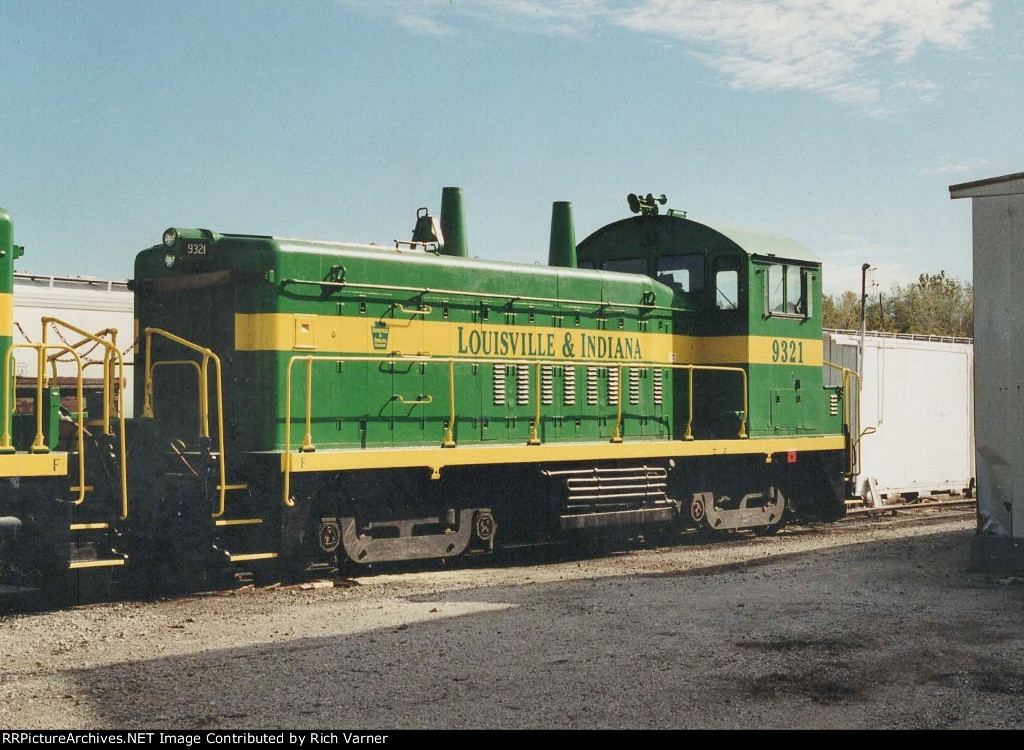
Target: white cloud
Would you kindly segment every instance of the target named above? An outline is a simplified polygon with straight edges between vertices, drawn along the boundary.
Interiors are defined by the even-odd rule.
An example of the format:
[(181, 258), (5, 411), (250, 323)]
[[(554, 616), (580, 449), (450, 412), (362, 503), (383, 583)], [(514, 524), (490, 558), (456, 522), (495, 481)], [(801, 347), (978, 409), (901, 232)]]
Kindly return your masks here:
[(412, 33), (435, 36), (451, 36), (456, 33), (454, 28), (450, 26), (428, 17), (420, 15), (403, 15), (396, 16), (396, 22), (403, 28)]
[[(697, 46), (707, 64), (719, 71), (734, 88), (757, 90), (799, 89), (817, 92), (842, 102), (871, 104), (881, 96), (880, 67), (909, 62), (925, 45), (943, 49), (967, 49), (981, 31), (991, 28), (989, 0), (788, 0), (766, 3), (759, 0), (719, 0), (710, 4), (699, 0), (644, 0), (611, 15), (615, 23), (645, 33), (667, 35)], [(935, 90), (927, 85), (914, 89), (927, 99)]]
[(942, 175), (961, 174), (976, 171), (991, 164), (988, 159), (975, 159), (951, 160), (946, 157), (944, 157), (939, 160), (938, 164), (933, 167), (921, 170), (921, 173), (925, 175)]
[(892, 84), (889, 90), (898, 93), (907, 92), (921, 102), (925, 103), (933, 101), (937, 98), (940, 87), (932, 81), (913, 79), (905, 79)]
[(936, 96), (935, 85), (925, 82), (890, 84), (895, 68), (908, 63), (923, 49), (966, 50), (992, 25), (991, 0), (719, 0), (447, 0), (378, 0), (370, 4), (338, 0), (343, 7), (390, 15), (412, 32), (436, 34), (454, 27), (461, 17), (530, 33), (578, 35), (607, 25), (674, 42), (718, 72), (731, 88), (762, 91), (807, 90), (847, 104), (873, 105), (886, 93), (928, 102)]

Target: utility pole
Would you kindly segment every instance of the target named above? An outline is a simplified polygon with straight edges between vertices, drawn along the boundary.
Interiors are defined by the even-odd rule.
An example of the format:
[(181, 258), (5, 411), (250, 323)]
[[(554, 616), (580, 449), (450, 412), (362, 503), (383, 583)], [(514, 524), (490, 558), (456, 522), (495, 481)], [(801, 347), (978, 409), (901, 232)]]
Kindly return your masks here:
[(860, 325), (860, 342), (858, 356), (858, 369), (857, 367), (859, 385), (862, 387), (864, 366), (863, 365), (865, 343), (866, 321), (866, 303), (867, 299), (866, 286), (866, 282), (867, 274), (871, 267), (869, 263), (862, 264), (862, 287), (861, 302)]

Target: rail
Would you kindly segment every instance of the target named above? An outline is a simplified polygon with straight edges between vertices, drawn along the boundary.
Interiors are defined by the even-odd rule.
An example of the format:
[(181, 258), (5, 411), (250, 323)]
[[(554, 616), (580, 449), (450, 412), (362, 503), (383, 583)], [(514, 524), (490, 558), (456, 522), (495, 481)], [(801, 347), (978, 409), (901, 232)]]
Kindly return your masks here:
[[(90, 341), (104, 347), (104, 360), (103, 411), (102, 426), (104, 435), (113, 435), (110, 424), (114, 403), (113, 373), (116, 364), (117, 372), (118, 392), (123, 391), (125, 380), (123, 355), (116, 345), (116, 329), (106, 329), (97, 334), (93, 334), (61, 319), (46, 316), (42, 318), (42, 343), (46, 345), (48, 331), (52, 325), (62, 327), (83, 337), (83, 340), (68, 348), (72, 350)], [(125, 419), (123, 409), (116, 409), (119, 421), (120, 481), (122, 520), (128, 518), (127, 461)], [(51, 365), (56, 376), (56, 363), (54, 359)], [(102, 337), (109, 333), (112, 337), (112, 341)], [(41, 366), (39, 380), (44, 371)]]
[(871, 507), (850, 508), (846, 510), (846, 518), (864, 515), (868, 516), (887, 515), (897, 516), (902, 515), (916, 515), (923, 511), (976, 507), (977, 499), (969, 498), (956, 499), (933, 501), (924, 500)]
[[(518, 360), (463, 357), (432, 357), (428, 354), (404, 355), (398, 351), (386, 356), (343, 355), (333, 356), (296, 355), (289, 359), (285, 378), (285, 433), (283, 499), (285, 506), (294, 507), (294, 502), (290, 496), (290, 486), (292, 439), (291, 435), (293, 390), (292, 385), (293, 370), (297, 363), (305, 363), (305, 430), (298, 452), (311, 452), (316, 450), (312, 438), (313, 390), (313, 366), (314, 362), (343, 364), (350, 362), (379, 363), (418, 363), (424, 365), (446, 363), (448, 370), (448, 417), (441, 446), (445, 448), (455, 448), (454, 430), (456, 418), (455, 364), (479, 365), (535, 366), (535, 410), (527, 445), (542, 445), (539, 430), (542, 417), (541, 368), (559, 366), (617, 368), (618, 382), (622, 383), (623, 367), (647, 370), (686, 370), (688, 374), (688, 416), (684, 439), (693, 440), (694, 373), (698, 371), (731, 372), (741, 375), (743, 408), (739, 415), (738, 438), (747, 438), (746, 424), (749, 410), (748, 377), (746, 370), (740, 367), (663, 363), (635, 363), (611, 365), (607, 362), (591, 361), (537, 360)], [(623, 395), (621, 390), (616, 401), (616, 421), (612, 433), (611, 442), (622, 443)], [(391, 400), (414, 406), (433, 403), (433, 395), (421, 394), (412, 400), (392, 394)]]
[(221, 360), (213, 351), (159, 328), (148, 327), (144, 330), (145, 338), (145, 370), (143, 418), (151, 418), (155, 416), (153, 407), (154, 395), (153, 372), (160, 362), (152, 363), (152, 339), (154, 335), (164, 338), (197, 353), (202, 356), (202, 363), (199, 367), (201, 381), (199, 385), (199, 430), (201, 438), (210, 438), (209, 419), (209, 362), (213, 360), (217, 406), (217, 427), (219, 468), (218, 503), (218, 511), (212, 514), (212, 518), (220, 518), (225, 512), (227, 484), (226, 479), (226, 459), (224, 447), (224, 420)]
[[(74, 503), (79, 506), (84, 502), (86, 489), (84, 455), (84, 389), (81, 357), (68, 345), (50, 345), (42, 343), (14, 343), (5, 350), (3, 365), (3, 426), (0, 438), (0, 453), (11, 453), (15, 451), (12, 440), (11, 429), (11, 416), (14, 410), (11, 398), (13, 391), (12, 377), (13, 353), (15, 349), (22, 348), (34, 349), (37, 353), (37, 372), (45, 373), (46, 350), (58, 350), (60, 354), (69, 353), (74, 357), (77, 365), (77, 399), (78, 455), (79, 477), (78, 496)], [(36, 377), (36, 434), (30, 450), (36, 453), (48, 452), (43, 431), (43, 399), (44, 377)]]

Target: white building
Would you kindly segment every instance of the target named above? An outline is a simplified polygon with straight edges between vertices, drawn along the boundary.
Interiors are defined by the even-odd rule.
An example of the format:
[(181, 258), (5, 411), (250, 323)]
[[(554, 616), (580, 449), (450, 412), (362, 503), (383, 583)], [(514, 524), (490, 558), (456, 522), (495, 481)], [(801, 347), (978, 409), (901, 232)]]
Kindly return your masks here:
[(1024, 215), (1024, 172), (949, 186), (951, 199), (972, 198), (975, 353), (975, 423), (978, 494), (978, 530), (972, 546), (971, 567), (988, 570), (1024, 568)]

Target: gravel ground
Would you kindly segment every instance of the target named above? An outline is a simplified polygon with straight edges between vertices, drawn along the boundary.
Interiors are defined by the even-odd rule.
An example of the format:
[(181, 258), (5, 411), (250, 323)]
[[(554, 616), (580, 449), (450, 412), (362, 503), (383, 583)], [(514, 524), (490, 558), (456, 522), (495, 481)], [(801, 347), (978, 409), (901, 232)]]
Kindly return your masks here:
[(325, 729), (972, 728), (1024, 728), (1024, 580), (967, 572), (974, 517), (857, 522), (787, 529), (775, 537), (672, 546), (638, 545), (600, 558), (532, 553), (486, 567), (480, 563), (368, 575), (315, 588), (287, 587), (242, 590), (159, 602), (92, 605), (61, 612), (0, 617), (0, 727), (23, 729)]

